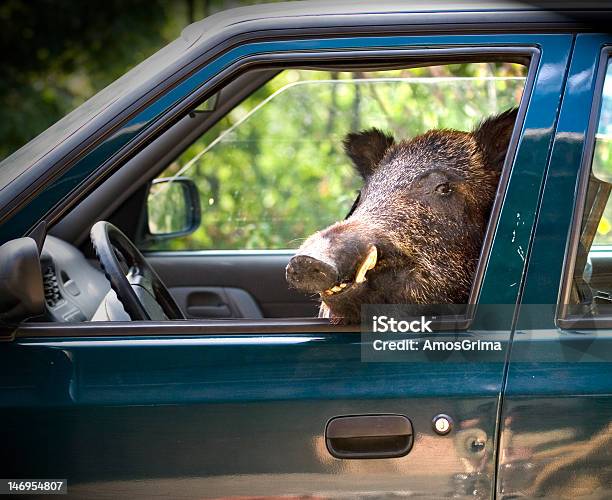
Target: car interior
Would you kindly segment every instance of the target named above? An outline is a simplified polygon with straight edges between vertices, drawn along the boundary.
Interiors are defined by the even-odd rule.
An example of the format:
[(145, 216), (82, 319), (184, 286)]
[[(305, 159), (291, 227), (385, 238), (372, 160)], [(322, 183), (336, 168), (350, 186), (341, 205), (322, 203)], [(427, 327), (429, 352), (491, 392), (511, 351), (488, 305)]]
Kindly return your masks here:
[[(271, 67), (250, 70), (223, 84), (214, 94), (145, 147), (49, 228), (43, 223), (38, 233), (46, 314), (28, 321), (69, 322), (190, 319), (214, 320), (280, 318), (317, 318), (319, 297), (304, 295), (287, 287), (284, 268), (300, 242), (312, 232), (346, 216), (358, 196), (359, 183), (341, 149), (342, 136), (336, 132), (371, 126), (392, 127), (400, 122), (384, 118), (386, 101), (397, 99), (401, 92), (423, 92), (429, 84), (432, 95), (443, 95), (448, 87), (457, 86), (446, 98), (451, 102), (458, 92), (466, 93), (465, 85), (476, 85), (469, 93), (487, 92), (480, 104), (449, 116), (423, 118), (426, 110), (412, 110), (414, 120), (420, 120), (416, 130), (408, 126), (397, 135), (406, 137), (439, 126), (465, 129), (466, 116), (475, 124), (483, 117), (476, 114), (495, 105), (489, 114), (521, 102), (529, 61), (522, 57), (508, 61), (507, 54), (501, 63), (497, 56), (442, 61), (378, 62), (374, 64)], [(224, 172), (224, 158), (235, 158), (238, 165), (245, 160), (238, 155), (247, 150), (256, 126), (246, 126), (276, 102), (289, 121), (301, 108), (305, 123), (317, 116), (318, 105), (327, 110), (320, 120), (343, 122), (314, 139), (321, 149), (332, 143), (326, 165), (302, 163), (304, 182), (289, 170), (298, 160), (273, 167), (282, 173), (271, 175), (263, 189), (234, 167)], [(314, 191), (315, 195), (297, 200), (300, 205), (279, 215), (273, 210), (290, 198), (291, 181)], [(452, 67), (460, 62), (475, 67), (472, 78), (453, 77)], [(263, 114), (263, 133), (279, 129), (278, 144), (282, 144), (283, 123), (275, 123)], [(235, 182), (243, 176), (245, 187), (229, 194), (217, 185)], [(300, 154), (295, 143), (275, 153), (281, 158)], [(316, 88), (291, 110), (294, 92)], [(265, 207), (255, 221), (247, 208), (240, 208), (240, 204)], [(344, 119), (353, 115), (360, 105), (360, 121)], [(494, 74), (505, 65), (514, 69), (510, 73)], [(332, 178), (325, 177), (332, 168), (339, 172)], [(267, 233), (258, 234), (259, 227), (265, 227)]]

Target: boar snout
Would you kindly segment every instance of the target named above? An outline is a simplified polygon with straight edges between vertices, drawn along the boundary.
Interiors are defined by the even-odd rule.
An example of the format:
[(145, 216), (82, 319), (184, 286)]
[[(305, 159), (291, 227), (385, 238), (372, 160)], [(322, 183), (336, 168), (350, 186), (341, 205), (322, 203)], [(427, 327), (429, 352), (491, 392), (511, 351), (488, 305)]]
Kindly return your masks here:
[(377, 246), (369, 242), (369, 238), (361, 238), (359, 234), (351, 224), (339, 224), (319, 233), (307, 241), (290, 261), (286, 269), (287, 282), (295, 288), (306, 293), (318, 293), (326, 299), (334, 297), (341, 292), (356, 289), (355, 285), (359, 285), (366, 281), (366, 273), (376, 266), (378, 255)]
[(320, 292), (334, 286), (337, 282), (339, 278), (338, 270), (335, 264), (326, 262), (317, 258), (307, 255), (298, 254), (291, 258), (286, 268), (286, 278), (290, 285), (297, 289), (310, 293)]

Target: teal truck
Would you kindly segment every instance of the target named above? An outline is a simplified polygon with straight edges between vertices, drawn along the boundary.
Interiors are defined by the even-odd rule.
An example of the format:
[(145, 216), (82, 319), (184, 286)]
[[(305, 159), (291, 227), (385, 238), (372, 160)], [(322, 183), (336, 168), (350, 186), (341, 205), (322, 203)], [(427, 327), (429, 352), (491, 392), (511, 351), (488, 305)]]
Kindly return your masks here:
[[(0, 163), (0, 432), (3, 490), (39, 496), (61, 487), (72, 498), (612, 498), (612, 314), (612, 241), (612, 71), (610, 64), (612, 37), (603, 28), (612, 18), (609, 10), (547, 10), (523, 4), (501, 3), (316, 2), (260, 5), (223, 12), (188, 26), (178, 38)], [(347, 215), (359, 186), (341, 150), (342, 133), (371, 126), (393, 129), (404, 137), (441, 127), (468, 130), (480, 120), (512, 106), (518, 110), (472, 285), (468, 307), (452, 318), (436, 317), (431, 332), (411, 333), (413, 340), (434, 339), (473, 346), (476, 350), (406, 352), (401, 359), (368, 358), (359, 325), (333, 324), (317, 315), (317, 299), (287, 288), (284, 268), (305, 236)], [(484, 354), (476, 348), (493, 337), (502, 349)]]

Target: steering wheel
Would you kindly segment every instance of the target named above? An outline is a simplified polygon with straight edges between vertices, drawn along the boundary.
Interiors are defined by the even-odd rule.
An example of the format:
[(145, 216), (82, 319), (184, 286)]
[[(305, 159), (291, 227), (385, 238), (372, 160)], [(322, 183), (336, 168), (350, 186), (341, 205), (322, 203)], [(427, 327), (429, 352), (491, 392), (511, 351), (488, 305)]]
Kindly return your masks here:
[(112, 224), (106, 221), (100, 221), (92, 226), (90, 236), (96, 255), (105, 274), (123, 307), (132, 320), (153, 320), (186, 319), (159, 276), (147, 262), (141, 253), (125, 234)]

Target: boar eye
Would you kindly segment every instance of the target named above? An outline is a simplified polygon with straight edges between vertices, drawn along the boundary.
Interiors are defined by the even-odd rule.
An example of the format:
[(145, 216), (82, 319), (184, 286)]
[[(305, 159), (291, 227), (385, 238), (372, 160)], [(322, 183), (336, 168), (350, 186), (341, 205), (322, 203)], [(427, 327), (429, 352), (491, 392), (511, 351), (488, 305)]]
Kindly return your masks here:
[(438, 195), (446, 196), (452, 193), (454, 191), (453, 190), (449, 183), (443, 183), (436, 186), (435, 191)]

